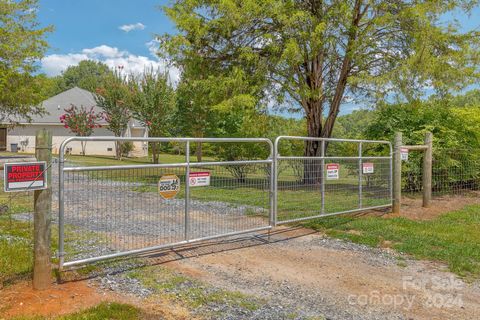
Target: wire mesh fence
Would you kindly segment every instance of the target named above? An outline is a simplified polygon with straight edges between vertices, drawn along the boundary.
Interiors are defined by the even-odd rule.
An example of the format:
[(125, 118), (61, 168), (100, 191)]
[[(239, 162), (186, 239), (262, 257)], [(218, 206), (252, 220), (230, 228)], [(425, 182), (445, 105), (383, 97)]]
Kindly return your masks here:
[[(308, 140), (295, 137), (280, 137), (276, 143), (276, 148), (283, 153), (277, 155), (276, 200), (276, 217), (278, 223), (285, 223), (336, 214), (390, 206), (391, 202), (391, 150), (388, 143), (326, 139), (317, 139), (321, 149), (318, 156), (306, 157), (298, 154), (302, 149), (298, 144), (304, 144)], [(298, 141), (296, 146), (294, 142), (289, 141), (289, 148), (285, 148), (281, 145), (282, 139), (286, 141), (290, 140)]]
[[(211, 159), (201, 162), (190, 161), (190, 143), (193, 139), (157, 139), (167, 143), (172, 140), (185, 149), (184, 158), (176, 157), (172, 163), (145, 163), (85, 166), (65, 159), (60, 171), (61, 191), (59, 195), (60, 213), (60, 264), (67, 266), (156, 249), (202, 240), (270, 228), (271, 201), (272, 159), (251, 159), (218, 161)], [(267, 139), (239, 139), (238, 143), (271, 144)], [(206, 139), (205, 143), (225, 143), (238, 141), (234, 139)], [(232, 148), (238, 148), (238, 144), (231, 144)]]
[[(433, 154), (432, 173), (432, 195), (436, 197), (448, 195), (460, 195), (464, 196), (477, 194), (475, 192), (480, 191), (480, 150), (469, 150), (464, 149), (460, 150), (438, 150)], [(422, 189), (422, 161), (423, 155), (421, 152), (410, 155), (408, 161), (403, 163), (402, 168), (402, 194), (410, 197), (420, 196)]]

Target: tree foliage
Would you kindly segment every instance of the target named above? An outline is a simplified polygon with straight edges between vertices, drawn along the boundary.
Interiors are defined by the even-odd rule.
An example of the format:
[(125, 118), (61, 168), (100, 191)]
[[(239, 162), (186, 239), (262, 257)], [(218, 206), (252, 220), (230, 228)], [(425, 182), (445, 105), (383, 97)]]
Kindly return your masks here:
[[(173, 127), (172, 122), (175, 104), (175, 92), (169, 81), (168, 73), (157, 71), (151, 69), (144, 71), (142, 75), (138, 76), (133, 75), (129, 75), (130, 102), (131, 102), (133, 116), (143, 124), (148, 130), (150, 137), (158, 137), (167, 136), (170, 128)], [(157, 148), (156, 144), (152, 144), (153, 163), (158, 163), (157, 152)]]
[[(98, 106), (104, 110), (104, 118), (108, 124), (108, 130), (112, 132), (116, 137), (120, 137), (124, 136), (127, 130), (129, 122), (131, 118), (131, 109), (128, 104), (129, 100), (129, 91), (126, 78), (117, 72), (106, 77), (103, 82), (101, 87), (97, 88), (95, 95), (95, 99)], [(116, 156), (119, 160), (122, 156), (121, 147), (121, 143), (115, 143), (116, 149)]]
[[(461, 33), (455, 23), (445, 23), (445, 14), (453, 10), (470, 10), (477, 1), (398, 1), (340, 0), (321, 1), (315, 0), (243, 0), (177, 0), (165, 11), (175, 24), (180, 33), (162, 38), (166, 51), (177, 61), (183, 61), (193, 56), (198, 56), (224, 70), (241, 69), (247, 77), (247, 83), (257, 86), (256, 94), (266, 92), (281, 102), (291, 98), (305, 113), (308, 136), (330, 137), (342, 104), (347, 98), (357, 97), (377, 99), (396, 92), (398, 97), (409, 100), (418, 98), (427, 86), (431, 86), (443, 95), (451, 89), (458, 90), (477, 79), (478, 47), (479, 40), (477, 31)], [(319, 149), (317, 141), (306, 144), (305, 155), (318, 155)]]
[(93, 92), (102, 85), (102, 83), (107, 77), (112, 75), (113, 71), (104, 63), (91, 60), (81, 60), (77, 66), (70, 66), (58, 76), (54, 78), (56, 82), (56, 94), (63, 92), (74, 87), (79, 87), (88, 91)]
[[(95, 128), (100, 128), (101, 126), (100, 121), (103, 120), (103, 113), (96, 113), (93, 106), (88, 109), (83, 106), (78, 107), (72, 104), (70, 108), (65, 109), (65, 114), (61, 115), (59, 121), (63, 123), (65, 128), (70, 129), (75, 135), (84, 137), (89, 136), (93, 133)], [(86, 142), (82, 141), (81, 143), (82, 149), (82, 155), (85, 155)]]
[(38, 61), (42, 58), (48, 46), (44, 36), (53, 29), (50, 27), (40, 28), (37, 20), (38, 0), (22, 0), (16, 1), (0, 0), (0, 121), (14, 123), (22, 119), (30, 121), (31, 116), (41, 114), (42, 110), (38, 103), (45, 98), (41, 93), (45, 93), (42, 88), (44, 79), (35, 76)]

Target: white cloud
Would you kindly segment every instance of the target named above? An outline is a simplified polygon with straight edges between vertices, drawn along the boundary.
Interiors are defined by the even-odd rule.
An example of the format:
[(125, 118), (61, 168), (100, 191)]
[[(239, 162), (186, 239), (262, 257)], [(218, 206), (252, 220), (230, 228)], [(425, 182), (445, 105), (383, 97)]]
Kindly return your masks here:
[(103, 58), (101, 57), (115, 58), (120, 57), (126, 54), (128, 55), (128, 52), (120, 51), (118, 48), (105, 45), (100, 46), (88, 49), (83, 49), (82, 52), (88, 56), (92, 57), (96, 57)]
[[(49, 76), (54, 76), (58, 75), (70, 66), (76, 65), (83, 60), (92, 60), (102, 62), (113, 69), (117, 68), (121, 66), (123, 74), (134, 73), (138, 74), (143, 72), (147, 68), (152, 68), (156, 70), (168, 70), (172, 83), (176, 84), (181, 74), (177, 68), (169, 66), (166, 62), (161, 60), (152, 53), (153, 58), (134, 54), (127, 51), (120, 50), (115, 47), (111, 47), (107, 45), (101, 45), (93, 48), (84, 48), (80, 53), (60, 54), (54, 54), (45, 56), (41, 62), (42, 70)], [(151, 43), (146, 44), (150, 51)]]
[(132, 24), (128, 24), (120, 26), (118, 28), (123, 31), (128, 33), (128, 32), (136, 30), (143, 30), (147, 27), (145, 25), (139, 22), (138, 23)]
[(75, 54), (65, 54), (67, 55), (55, 54), (49, 55), (44, 57), (41, 62), (42, 68), (45, 73), (50, 76), (54, 76), (59, 74), (63, 71), (70, 66), (77, 65), (80, 61), (85, 60), (90, 58), (86, 54), (80, 53)]
[(158, 40), (154, 39), (145, 44), (149, 51), (152, 56), (156, 57), (158, 56), (157, 53), (159, 50), (159, 46), (160, 42)]

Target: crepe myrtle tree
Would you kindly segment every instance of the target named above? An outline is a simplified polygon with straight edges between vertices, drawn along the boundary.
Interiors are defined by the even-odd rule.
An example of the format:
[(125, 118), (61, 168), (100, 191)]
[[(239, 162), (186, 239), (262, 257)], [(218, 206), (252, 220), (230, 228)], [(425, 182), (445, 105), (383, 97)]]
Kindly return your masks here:
[[(146, 69), (141, 75), (129, 74), (129, 99), (131, 103), (133, 116), (145, 126), (148, 130), (149, 136), (156, 137), (160, 137), (168, 135), (171, 125), (169, 125), (171, 119), (174, 112), (175, 100), (175, 91), (170, 83), (168, 73), (152, 69)], [(158, 163), (158, 153), (160, 151), (156, 142), (150, 143), (152, 153), (153, 163)]]
[[(83, 106), (78, 107), (72, 104), (69, 108), (63, 110), (66, 112), (60, 116), (60, 122), (68, 129), (77, 136), (85, 137), (93, 134), (95, 128), (100, 128), (101, 126), (100, 121), (104, 119), (103, 112), (96, 113), (93, 106), (88, 109)], [(85, 155), (86, 141), (81, 141), (82, 155)]]
[[(116, 71), (105, 78), (101, 87), (97, 88), (95, 94), (95, 99), (98, 106), (104, 110), (104, 118), (108, 125), (108, 130), (112, 132), (117, 137), (123, 137), (127, 131), (129, 122), (132, 114), (128, 105), (130, 92), (129, 91), (126, 77), (119, 72)], [(122, 143), (116, 140), (115, 144), (116, 158), (120, 160), (122, 156)]]
[[(162, 49), (175, 61), (182, 61), (196, 55), (227, 70), (233, 67), (243, 68), (250, 77), (264, 77), (264, 89), (282, 105), (292, 101), (292, 108), (305, 114), (307, 136), (328, 138), (332, 135), (335, 123), (347, 96), (358, 101), (375, 101), (389, 97), (396, 97), (400, 100), (414, 100), (423, 97), (426, 88), (432, 88), (439, 94), (460, 90), (478, 79), (480, 33), (476, 30), (464, 32), (456, 22), (448, 20), (448, 13), (464, 11), (468, 14), (477, 4), (476, 0), (407, 1), (373, 0), (222, 0), (176, 0), (163, 10), (176, 25), (177, 33), (159, 37)], [(316, 141), (307, 141), (304, 150), (304, 156), (318, 156), (320, 152), (320, 142)], [(313, 174), (306, 179), (313, 183), (319, 178)], [(307, 172), (321, 172), (313, 168)]]

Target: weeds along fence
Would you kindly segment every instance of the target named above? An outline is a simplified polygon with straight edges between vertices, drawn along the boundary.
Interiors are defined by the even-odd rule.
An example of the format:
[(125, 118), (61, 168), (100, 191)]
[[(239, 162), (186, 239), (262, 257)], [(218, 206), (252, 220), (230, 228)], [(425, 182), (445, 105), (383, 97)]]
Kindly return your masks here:
[[(463, 149), (461, 150), (436, 150), (433, 155), (432, 176), (432, 194), (437, 197), (447, 195), (471, 195), (480, 190), (480, 150), (471, 150)], [(422, 192), (422, 165), (421, 163), (422, 155), (413, 153), (409, 157), (408, 161), (403, 163), (402, 174), (402, 192), (408, 196), (415, 196)]]

